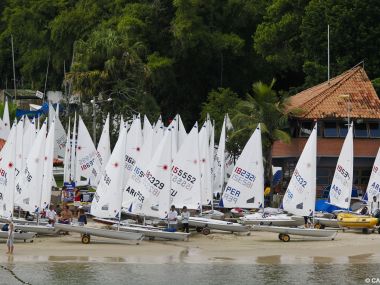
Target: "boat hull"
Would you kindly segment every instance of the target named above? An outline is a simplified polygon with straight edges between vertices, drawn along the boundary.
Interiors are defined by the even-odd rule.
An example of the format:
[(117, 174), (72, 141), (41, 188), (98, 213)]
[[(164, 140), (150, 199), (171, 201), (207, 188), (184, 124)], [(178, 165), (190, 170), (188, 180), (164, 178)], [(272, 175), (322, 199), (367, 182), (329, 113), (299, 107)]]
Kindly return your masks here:
[(337, 219), (321, 218), (316, 218), (315, 216), (314, 220), (314, 224), (318, 224), (323, 226), (326, 227), (335, 228), (339, 228), (338, 220)]
[[(150, 228), (136, 226), (120, 226), (119, 229), (121, 231), (137, 233), (141, 233), (142, 234), (146, 237), (153, 239), (156, 238), (172, 240), (177, 240), (184, 241), (188, 240), (188, 239), (190, 235), (189, 233), (175, 232), (170, 232), (164, 231), (160, 229), (149, 227)], [(113, 225), (113, 228), (117, 228), (117, 225)]]
[(283, 234), (292, 235), (305, 236), (312, 237), (329, 238), (334, 239), (338, 232), (339, 231), (333, 230), (314, 229), (310, 228), (297, 228), (287, 227), (267, 226), (254, 226), (253, 230), (259, 231), (263, 231), (276, 233)]
[(136, 233), (120, 231), (104, 229), (97, 228), (91, 227), (74, 225), (60, 224), (59, 223), (55, 225), (55, 229), (70, 232), (76, 232), (85, 235), (90, 235), (107, 238), (123, 240), (141, 240), (144, 236), (140, 233)]
[(291, 217), (286, 215), (280, 214), (282, 215), (272, 215), (264, 217), (260, 214), (253, 214), (255, 215), (251, 215), (240, 218), (241, 223), (245, 225), (258, 225), (279, 226), (292, 227), (303, 225), (304, 221), (303, 217)]
[(249, 228), (245, 226), (238, 223), (234, 223), (225, 221), (217, 220), (202, 218), (190, 217), (189, 220), (189, 225), (193, 227), (205, 228), (206, 227), (211, 229), (222, 230), (220, 231), (239, 232), (248, 232)]
[[(35, 238), (36, 234), (32, 232), (15, 232), (14, 235), (14, 239), (17, 240), (22, 240), (26, 241), (27, 240), (33, 240)], [(7, 239), (8, 237), (8, 232), (6, 231), (0, 231), (0, 239)]]

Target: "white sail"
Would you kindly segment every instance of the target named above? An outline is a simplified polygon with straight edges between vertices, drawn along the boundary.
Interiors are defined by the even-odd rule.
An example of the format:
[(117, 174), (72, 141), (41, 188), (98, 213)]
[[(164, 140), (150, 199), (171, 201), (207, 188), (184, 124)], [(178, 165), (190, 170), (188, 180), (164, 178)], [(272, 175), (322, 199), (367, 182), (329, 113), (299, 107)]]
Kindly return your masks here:
[(153, 128), (149, 120), (146, 115), (144, 115), (143, 132), (143, 140), (145, 144), (145, 139), (152, 136), (153, 132)]
[(186, 130), (183, 123), (180, 115), (178, 115), (178, 146), (178, 150), (182, 145), (185, 140), (186, 140), (187, 134)]
[(371, 208), (371, 212), (373, 212), (373, 210), (378, 208), (380, 196), (380, 148), (379, 148), (375, 161), (373, 165), (372, 171), (368, 184), (366, 192), (367, 194), (368, 204)]
[(74, 123), (72, 136), (71, 143), (71, 152), (70, 171), (70, 180), (74, 182), (76, 182), (76, 170), (75, 166), (76, 156), (76, 144), (77, 146), (76, 139), (77, 135), (76, 134), (76, 126), (77, 122), (76, 117), (76, 112), (74, 118)]
[(210, 165), (211, 163), (210, 159), (209, 138), (207, 124), (207, 120), (202, 127), (199, 134), (199, 139), (200, 161), (201, 170), (202, 202), (203, 205), (211, 205), (212, 201), (213, 193), (212, 184), (211, 169)]
[(113, 218), (117, 217), (120, 218), (120, 214), (122, 199), (122, 195), (124, 183), (125, 171), (124, 164), (125, 166), (125, 160), (124, 160), (126, 148), (125, 148), (127, 137), (127, 129), (124, 127), (120, 134), (110, 158), (103, 173), (92, 202), (91, 209), (91, 214), (94, 216), (104, 218)]
[(23, 168), (23, 143), (24, 123), (24, 118), (22, 117), (17, 124), (16, 129), (17, 144), (16, 145), (16, 159), (15, 163), (16, 173), (17, 175)]
[(8, 99), (5, 100), (3, 115), (2, 121), (3, 123), (0, 130), (0, 138), (4, 140), (7, 140), (7, 138), (10, 132), (10, 120), (8, 104)]
[(31, 148), (33, 145), (36, 135), (35, 127), (33, 119), (32, 122), (26, 115), (24, 123), (23, 143), (22, 149), (23, 155), (23, 164), (25, 164)]
[(99, 157), (101, 165), (101, 171), (103, 171), (111, 155), (110, 139), (109, 128), (109, 114), (107, 114), (107, 117), (103, 127), (102, 133), (98, 144), (97, 150), (99, 154)]
[(75, 165), (76, 169), (76, 175), (75, 177), (77, 182), (82, 181), (87, 181), (92, 185), (97, 186), (99, 182), (101, 175), (101, 164), (98, 151), (97, 151), (89, 133), (81, 117), (79, 115), (76, 155)]
[(200, 163), (198, 137), (198, 124), (196, 123), (187, 137), (173, 161), (172, 165), (172, 189), (171, 194), (172, 202), (177, 208), (185, 206), (190, 209), (201, 209), (201, 182)]
[[(119, 135), (122, 131), (125, 125), (124, 118), (123, 120), (123, 115), (121, 115), (120, 118), (119, 133)], [(127, 129), (128, 131), (128, 128)]]
[(214, 193), (222, 193), (222, 191), (224, 186), (225, 176), (225, 155), (226, 133), (226, 118), (225, 116), (223, 124), (219, 141), (217, 153), (215, 158), (214, 167), (215, 178), (214, 181)]
[[(165, 215), (165, 211), (160, 211), (154, 210), (150, 207), (160, 204), (160, 194), (165, 195), (161, 192), (166, 190), (167, 194), (166, 205), (169, 205), (169, 195), (171, 152), (171, 136), (172, 124), (166, 133), (164, 138), (160, 143), (152, 159), (153, 139), (153, 132), (147, 137), (143, 147), (141, 155), (137, 161), (136, 165), (130, 178), (124, 189), (123, 202), (123, 207), (127, 208), (129, 212), (137, 214), (155, 217), (161, 217)], [(167, 206), (166, 211), (169, 210)]]
[(179, 149), (178, 148), (178, 122), (177, 117), (179, 116), (176, 116), (172, 121), (170, 125), (169, 125), (167, 129), (171, 128), (172, 140), (172, 157), (175, 157)]
[(70, 182), (70, 176), (71, 168), (70, 170), (71, 154), (71, 145), (70, 134), (71, 136), (70, 127), (70, 118), (69, 116), (68, 130), (65, 147), (64, 166), (64, 172), (63, 181), (66, 182)]
[(153, 147), (153, 151), (154, 153), (156, 149), (162, 140), (164, 136), (164, 127), (162, 123), (160, 121), (156, 123), (161, 125), (155, 125), (153, 132), (153, 139), (154, 143)]
[(49, 100), (48, 105), (48, 129), (52, 128), (51, 127), (51, 125), (55, 118), (55, 114), (56, 112), (53, 106)]
[(140, 116), (139, 114), (138, 116), (132, 123), (127, 135), (126, 152), (125, 158), (126, 170), (125, 179), (126, 183), (131, 175), (131, 174), (136, 163), (136, 161), (139, 156), (141, 152), (142, 144), (142, 134)]
[(315, 124), (312, 132), (305, 146), (296, 166), (283, 199), (283, 206), (284, 210), (295, 215), (304, 216), (312, 216), (315, 210), (316, 190), (316, 180), (317, 146), (317, 124)]
[(65, 149), (67, 137), (66, 138), (66, 133), (61, 122), (59, 118), (59, 105), (57, 105), (57, 109), (54, 115), (55, 115), (54, 119), (55, 133), (54, 155), (54, 158), (64, 158), (65, 156)]
[(7, 140), (0, 153), (0, 216), (7, 217), (11, 217), (13, 212), (14, 198), (15, 174), (16, 143), (16, 121), (13, 125)]
[(39, 204), (40, 209), (48, 209), (51, 199), (51, 193), (54, 176), (53, 178), (53, 160), (54, 156), (55, 136), (55, 123), (54, 119), (51, 123), (49, 131), (46, 140), (44, 156), (43, 171), (42, 187), (40, 199)]
[(264, 199), (264, 173), (263, 162), (262, 145), (260, 124), (259, 123), (256, 129), (246, 144), (235, 166), (231, 176), (229, 179), (222, 196), (221, 202), (221, 206), (228, 208), (238, 207), (245, 208), (258, 208), (263, 207)]
[(45, 148), (46, 137), (47, 121), (45, 120), (42, 127), (38, 133), (35, 142), (24, 167), (21, 173), (16, 178), (15, 204), (19, 206), (26, 211), (33, 212), (38, 209), (41, 193)]
[(341, 208), (346, 209), (350, 207), (351, 196), (352, 192), (353, 174), (353, 138), (352, 123), (350, 124), (347, 135), (343, 144), (341, 152), (339, 157), (330, 190), (330, 203)]

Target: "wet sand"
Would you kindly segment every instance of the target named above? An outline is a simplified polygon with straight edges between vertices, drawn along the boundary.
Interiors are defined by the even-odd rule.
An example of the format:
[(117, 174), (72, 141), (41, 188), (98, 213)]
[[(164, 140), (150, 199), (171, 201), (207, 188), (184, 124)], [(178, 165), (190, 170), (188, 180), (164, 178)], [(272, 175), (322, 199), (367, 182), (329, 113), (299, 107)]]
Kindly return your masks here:
[(14, 262), (93, 262), (116, 263), (158, 264), (167, 263), (189, 263), (198, 264), (221, 263), (248, 264), (320, 264), (373, 263), (380, 263), (380, 235), (376, 233), (367, 235), (350, 232), (340, 232), (334, 240), (321, 240), (306, 238), (294, 238), (288, 243), (278, 240), (278, 235), (274, 233), (258, 232), (253, 231), (249, 235), (214, 232), (207, 236), (193, 232), (189, 241), (143, 241), (138, 245), (125, 241), (119, 241), (103, 238), (91, 237), (91, 243), (87, 245), (81, 243), (79, 234), (73, 233), (64, 236), (46, 237), (37, 237), (33, 243), (16, 242), (15, 247), (15, 253), (13, 257), (5, 255), (6, 247), (3, 240), (0, 245), (4, 250), (4, 254), (0, 255), (0, 262), (6, 262), (10, 259)]

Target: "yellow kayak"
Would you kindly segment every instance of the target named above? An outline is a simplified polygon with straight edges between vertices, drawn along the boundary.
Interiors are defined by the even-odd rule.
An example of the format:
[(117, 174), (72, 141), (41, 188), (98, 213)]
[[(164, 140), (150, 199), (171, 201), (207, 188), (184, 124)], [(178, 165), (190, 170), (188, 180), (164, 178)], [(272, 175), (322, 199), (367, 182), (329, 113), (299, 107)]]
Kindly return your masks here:
[(352, 228), (373, 228), (378, 224), (379, 220), (370, 216), (358, 215), (351, 214), (347, 213), (340, 213), (342, 214), (338, 214), (337, 218), (339, 226), (341, 227)]

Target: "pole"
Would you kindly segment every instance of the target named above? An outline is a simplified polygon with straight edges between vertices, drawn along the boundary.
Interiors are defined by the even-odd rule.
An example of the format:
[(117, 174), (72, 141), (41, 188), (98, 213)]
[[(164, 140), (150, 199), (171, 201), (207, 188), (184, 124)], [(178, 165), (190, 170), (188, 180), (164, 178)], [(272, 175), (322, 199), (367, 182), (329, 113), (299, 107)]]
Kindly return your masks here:
[(44, 99), (48, 100), (47, 99), (46, 93), (47, 83), (49, 69), (50, 59), (50, 53), (49, 55), (47, 65), (46, 73), (45, 77), (44, 92)]
[(350, 126), (350, 94), (348, 94), (348, 101), (347, 105), (348, 111), (347, 109), (348, 119), (347, 117), (348, 121), (348, 126)]
[(96, 115), (95, 106), (96, 108), (95, 98), (93, 101), (93, 138), (94, 144), (96, 147)]
[(330, 80), (330, 28), (328, 24), (327, 35), (327, 50), (328, 64), (327, 62), (328, 66), (328, 83)]
[(13, 72), (14, 88), (14, 92), (15, 100), (17, 100), (17, 97), (16, 82), (15, 65), (14, 53), (13, 36), (12, 34), (11, 36), (11, 40), (12, 56)]

